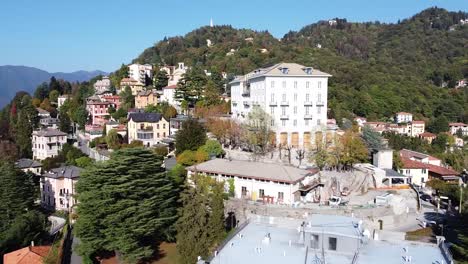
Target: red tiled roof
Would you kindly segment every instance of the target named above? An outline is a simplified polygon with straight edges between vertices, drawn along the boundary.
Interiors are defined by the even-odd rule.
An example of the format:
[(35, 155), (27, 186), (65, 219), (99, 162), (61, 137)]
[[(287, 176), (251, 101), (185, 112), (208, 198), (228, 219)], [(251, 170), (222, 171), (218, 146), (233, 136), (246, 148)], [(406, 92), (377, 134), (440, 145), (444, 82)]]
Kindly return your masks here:
[(168, 86), (162, 88), (164, 89), (176, 89), (177, 87), (177, 85), (172, 85)]
[(405, 169), (425, 169), (429, 168), (429, 164), (424, 163), (416, 161), (406, 158), (402, 158), (403, 166), (402, 168)]
[(449, 123), (449, 126), (468, 126), (468, 125), (463, 123), (457, 122), (455, 123)]
[(422, 133), (418, 136), (423, 137), (436, 137), (436, 135), (432, 133), (428, 132), (423, 132), (425, 133)]
[(453, 170), (453, 169), (443, 167), (429, 164), (426, 165), (429, 165), (429, 172), (430, 172), (443, 176), (454, 175), (456, 176), (460, 174), (458, 172)]
[(5, 254), (3, 257), (4, 264), (43, 264), (43, 258), (47, 256), (50, 250), (51, 246), (30, 246)]
[(418, 121), (412, 121), (413, 124), (425, 124), (425, 121), (420, 121), (422, 120)]

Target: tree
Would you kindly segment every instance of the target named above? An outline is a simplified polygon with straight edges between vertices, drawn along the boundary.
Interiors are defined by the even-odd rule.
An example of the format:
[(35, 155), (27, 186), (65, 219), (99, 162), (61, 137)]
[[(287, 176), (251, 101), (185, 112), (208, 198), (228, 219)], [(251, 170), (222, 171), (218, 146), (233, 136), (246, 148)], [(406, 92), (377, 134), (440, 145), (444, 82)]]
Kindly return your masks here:
[(51, 106), (49, 99), (47, 98), (45, 98), (40, 105), (40, 109), (41, 108), (49, 112), (51, 112), (55, 109)]
[(83, 168), (85, 168), (93, 164), (94, 160), (88, 157), (84, 156), (79, 158), (78, 158), (75, 160), (76, 166)]
[(158, 146), (153, 149), (153, 152), (157, 155), (164, 157), (168, 155), (168, 148), (164, 146)]
[(185, 151), (178, 155), (177, 158), (177, 163), (183, 166), (191, 166), (195, 164), (196, 162), (195, 152), (190, 150), (185, 150)]
[(107, 134), (106, 137), (106, 141), (108, 148), (116, 150), (115, 149), (119, 149), (122, 142), (121, 137), (115, 129), (111, 129)]
[(205, 88), (203, 92), (203, 105), (206, 106), (212, 106), (220, 104), (221, 102), (219, 95), (219, 88), (215, 86), (217, 85), (211, 80), (210, 79), (207, 83)]
[(134, 107), (135, 105), (135, 96), (133, 95), (130, 87), (126, 86), (120, 94), (123, 103), (122, 104), (122, 108), (124, 108), (124, 110), (127, 110)]
[(78, 124), (79, 128), (80, 127), (83, 131), (88, 120), (88, 113), (85, 107), (83, 106), (79, 106), (74, 112), (73, 110), (71, 117), (74, 122)]
[(356, 163), (360, 162), (364, 162), (368, 160), (368, 150), (365, 145), (363, 141), (356, 132), (349, 130), (348, 129), (340, 139), (343, 148), (340, 154), (340, 162), (347, 167), (352, 167)]
[(56, 90), (52, 90), (49, 94), (49, 101), (55, 103), (57, 103), (59, 95), (61, 95), (58, 93), (60, 92)]
[(362, 131), (362, 138), (364, 141), (367, 147), (372, 150), (379, 150), (383, 148), (382, 138), (379, 133), (375, 131), (371, 128), (368, 126), (364, 126), (363, 130)]
[(258, 106), (254, 106), (252, 110), (249, 113), (246, 121), (243, 128), (245, 133), (245, 141), (248, 145), (255, 155), (261, 154), (265, 154), (271, 141), (272, 132), (271, 127), (271, 116)]
[(60, 130), (67, 133), (71, 130), (71, 122), (69, 114), (70, 107), (70, 103), (69, 100), (66, 100), (59, 110), (59, 117), (58, 115), (59, 123), (59, 130)]
[(191, 179), (194, 185), (187, 186), (181, 197), (183, 206), (179, 211), (180, 217), (176, 224), (177, 232), (177, 248), (179, 255), (178, 263), (187, 264), (196, 262), (198, 256), (207, 257), (210, 249), (218, 243), (224, 235), (224, 211), (223, 196), (224, 182), (218, 182), (210, 177), (198, 175), (193, 175)]
[(449, 127), (447, 118), (443, 115), (440, 116), (436, 118), (431, 121), (428, 127), (428, 130), (433, 133), (437, 134), (448, 131)]
[(206, 152), (210, 156), (221, 157), (225, 153), (220, 143), (216, 140), (207, 140), (205, 144), (203, 146), (199, 147)]
[(168, 79), (168, 74), (167, 72), (163, 70), (158, 70), (160, 71), (157, 71), (154, 78), (155, 78), (155, 82), (154, 85), (157, 90), (162, 90), (162, 88), (167, 86), (169, 78)]
[(36, 88), (34, 95), (34, 97), (42, 101), (43, 100), (48, 97), (49, 93), (48, 83), (44, 82)]
[(181, 102), (186, 101), (188, 104), (188, 106), (194, 106), (198, 100), (202, 99), (203, 91), (207, 83), (206, 74), (198, 67), (193, 67), (185, 73), (182, 79), (178, 83), (175, 95), (175, 99)]
[(448, 135), (445, 133), (439, 133), (436, 138), (432, 141), (432, 144), (431, 144), (435, 152), (439, 153), (443, 153), (445, 152), (447, 147), (449, 144), (449, 135)]
[(171, 238), (173, 234), (172, 226), (177, 217), (177, 205), (178, 195), (174, 187), (174, 180), (166, 174), (161, 166), (162, 158), (154, 154), (150, 150), (141, 148), (130, 148), (115, 151), (111, 156), (110, 160), (87, 167), (82, 173), (77, 188), (79, 202), (77, 212), (79, 216), (75, 225), (75, 233), (81, 240), (78, 250), (85, 257), (92, 258), (106, 251), (116, 251), (123, 255), (125, 262), (137, 262), (153, 255), (158, 249), (159, 243)]
[(178, 155), (186, 150), (190, 150), (195, 151), (201, 146), (205, 144), (207, 138), (205, 129), (197, 120), (193, 119), (189, 119), (182, 123), (181, 129), (177, 132), (176, 137), (176, 141), (175, 145), (176, 149), (176, 155)]

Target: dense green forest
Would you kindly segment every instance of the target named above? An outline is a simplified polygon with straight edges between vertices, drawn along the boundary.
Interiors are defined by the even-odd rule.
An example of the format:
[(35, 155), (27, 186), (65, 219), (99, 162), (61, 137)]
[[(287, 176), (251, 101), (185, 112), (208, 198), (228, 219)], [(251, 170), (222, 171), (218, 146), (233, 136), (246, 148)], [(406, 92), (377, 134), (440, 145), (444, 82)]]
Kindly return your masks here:
[[(256, 68), (283, 61), (295, 62), (316, 67), (333, 75), (330, 81), (329, 101), (330, 115), (340, 121), (342, 117), (363, 116), (373, 120), (383, 120), (398, 111), (406, 111), (415, 113), (417, 118), (430, 119), (444, 114), (450, 121), (468, 122), (468, 89), (453, 89), (457, 80), (468, 77), (468, 26), (459, 25), (459, 20), (468, 16), (465, 12), (451, 12), (438, 8), (431, 8), (395, 24), (383, 24), (378, 22), (358, 23), (347, 22), (346, 19), (335, 19), (337, 23), (331, 26), (327, 20), (306, 26), (297, 32), (291, 31), (281, 39), (276, 39), (266, 31), (259, 32), (246, 29), (235, 29), (230, 26), (201, 27), (183, 36), (166, 38), (143, 52), (134, 62), (176, 65), (180, 60), (191, 66), (196, 65), (215, 71), (224, 71), (232, 75), (244, 74)], [(208, 48), (207, 40), (213, 44)], [(228, 55), (232, 48), (234, 53)]]

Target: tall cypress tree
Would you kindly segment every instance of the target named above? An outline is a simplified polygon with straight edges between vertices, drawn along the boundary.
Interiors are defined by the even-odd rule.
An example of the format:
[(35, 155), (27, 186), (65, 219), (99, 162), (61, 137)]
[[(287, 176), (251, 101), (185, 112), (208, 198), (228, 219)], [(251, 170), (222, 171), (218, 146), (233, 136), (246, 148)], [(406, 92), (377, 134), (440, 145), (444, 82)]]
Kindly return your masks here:
[(78, 198), (79, 202), (77, 211), (79, 216), (75, 226), (75, 232), (82, 242), (79, 248), (81, 254), (88, 257), (98, 255), (103, 251), (116, 251), (122, 254), (126, 261), (133, 262), (152, 256), (160, 242), (170, 238), (173, 224), (177, 216), (177, 203), (178, 195), (175, 190), (173, 179), (169, 177), (161, 167), (162, 159), (148, 150), (140, 148), (130, 148), (114, 152), (110, 160), (87, 168), (82, 174), (77, 185)]

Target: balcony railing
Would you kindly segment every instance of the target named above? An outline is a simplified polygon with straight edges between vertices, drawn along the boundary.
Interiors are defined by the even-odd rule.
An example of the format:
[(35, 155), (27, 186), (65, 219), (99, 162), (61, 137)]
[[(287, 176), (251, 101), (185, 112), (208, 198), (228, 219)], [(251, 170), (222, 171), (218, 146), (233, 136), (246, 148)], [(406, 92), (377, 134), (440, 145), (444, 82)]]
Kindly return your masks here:
[(310, 114), (305, 114), (304, 117), (304, 119), (313, 119), (313, 116)]
[(307, 101), (303, 103), (305, 104), (303, 105), (308, 106), (313, 106), (313, 102), (309, 101)]
[(283, 115), (283, 113), (280, 117), (280, 119), (285, 120), (285, 119), (289, 119), (289, 115)]
[(279, 104), (282, 106), (289, 106), (289, 102), (287, 101), (283, 101)]
[(324, 104), (324, 102), (323, 101), (319, 101), (315, 104), (318, 106), (323, 106)]
[(245, 90), (242, 92), (242, 96), (245, 97), (250, 97), (250, 90)]
[(272, 100), (269, 104), (269, 106), (277, 106), (277, 102), (273, 101)]

